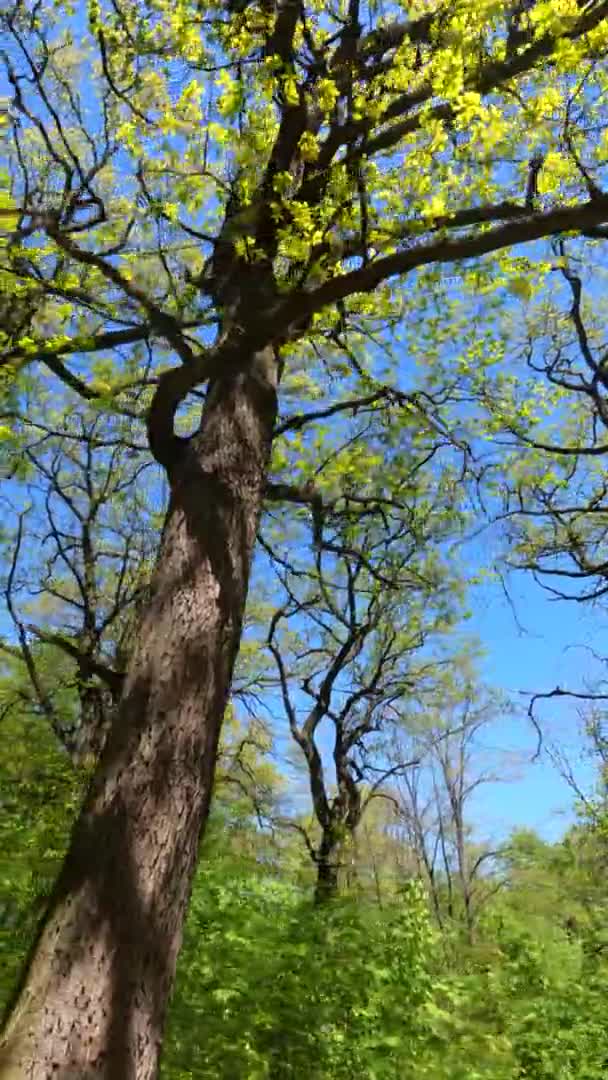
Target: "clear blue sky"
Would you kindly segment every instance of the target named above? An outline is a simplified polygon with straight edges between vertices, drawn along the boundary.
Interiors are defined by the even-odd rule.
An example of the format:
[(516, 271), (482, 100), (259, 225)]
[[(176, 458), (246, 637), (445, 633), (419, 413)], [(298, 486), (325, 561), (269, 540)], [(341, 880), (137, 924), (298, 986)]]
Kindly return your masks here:
[[(498, 583), (476, 589), (473, 599), (473, 615), (468, 627), (481, 639), (486, 651), (482, 672), (490, 684), (504, 688), (521, 709), (521, 715), (515, 718), (507, 717), (492, 733), (499, 762), (502, 750), (506, 756), (506, 774), (514, 778), (508, 782), (480, 788), (472, 809), (481, 834), (502, 835), (514, 826), (532, 826), (548, 839), (556, 839), (572, 820), (573, 796), (545, 755), (533, 762), (537, 746), (537, 735), (527, 715), (529, 695), (521, 692), (547, 692), (559, 685), (562, 689), (579, 690), (585, 688), (585, 682), (598, 675), (598, 665), (583, 646), (591, 646), (601, 651), (601, 639), (604, 633), (601, 617), (587, 606), (552, 599), (526, 572), (510, 576), (508, 587), (511, 604)], [(572, 699), (539, 701), (535, 710), (547, 742), (557, 741), (567, 748), (574, 763), (580, 749), (578, 703)], [(579, 762), (576, 772), (582, 784), (587, 785), (593, 780), (589, 767)]]

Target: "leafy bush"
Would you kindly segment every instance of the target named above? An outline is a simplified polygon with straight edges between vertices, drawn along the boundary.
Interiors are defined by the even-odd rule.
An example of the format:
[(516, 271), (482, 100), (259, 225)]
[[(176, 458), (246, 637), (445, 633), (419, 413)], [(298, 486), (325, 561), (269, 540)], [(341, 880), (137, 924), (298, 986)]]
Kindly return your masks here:
[(271, 880), (214, 880), (206, 873), (200, 876), (192, 905), (173, 1005), (162, 1076), (167, 1080), (238, 1078), (261, 1080), (331, 1078), (335, 1080), (401, 1078), (415, 1058), (420, 1037), (421, 1008), (431, 993), (431, 976), (428, 964), (432, 934), (421, 893), (415, 885), (405, 889), (399, 901), (384, 910), (342, 899), (317, 910), (289, 885)]
[(66, 753), (61, 750), (45, 722), (32, 715), (15, 713), (4, 716), (0, 746), (0, 1017), (10, 995), (63, 858), (70, 827), (83, 793), (83, 777), (76, 774)]
[(433, 997), (426, 1005), (427, 1034), (417, 1067), (408, 1075), (417, 1080), (560, 1080), (605, 1080), (608, 1068), (608, 1026), (605, 1019), (605, 1004), (608, 991), (608, 969), (600, 962), (586, 960), (580, 943), (569, 941), (565, 933), (550, 927), (535, 926), (532, 918), (526, 927), (500, 918), (486, 927), (494, 952), (492, 962), (466, 974), (458, 973), (435, 984)]

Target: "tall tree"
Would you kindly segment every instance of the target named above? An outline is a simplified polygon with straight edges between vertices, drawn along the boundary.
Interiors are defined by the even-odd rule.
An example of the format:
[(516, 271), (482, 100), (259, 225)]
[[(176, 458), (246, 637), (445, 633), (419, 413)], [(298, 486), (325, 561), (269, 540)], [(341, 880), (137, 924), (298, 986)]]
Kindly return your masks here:
[[(525, 33), (513, 42), (511, 13), (495, 0), (414, 8), (409, 18), (354, 1), (339, 9), (294, 1), (233, 11), (188, 0), (91, 2), (71, 8), (18, 1), (2, 11), (4, 73), (11, 99), (1, 137), (9, 152), (12, 198), (19, 209), (2, 270), (44, 292), (44, 316), (3, 355), (16, 371), (40, 363), (84, 399), (113, 397), (116, 410), (129, 408), (121, 392), (121, 353), (138, 341), (154, 345), (157, 383), (147, 416), (150, 450), (168, 476), (170, 498), (149, 606), (142, 618), (116, 718), (4, 1035), (0, 1076), (153, 1077), (201, 832), (208, 814), (220, 729), (239, 643), (251, 563), (277, 417), (277, 393), (284, 366), (322, 346), (333, 416), (364, 397), (388, 393), (375, 354), (365, 370), (332, 354), (331, 343), (346, 333), (366, 335), (402, 313), (416, 330), (424, 317), (425, 267), (474, 258), (562, 232), (595, 229), (608, 218), (608, 196), (588, 183), (587, 159), (603, 160), (595, 132), (602, 123), (608, 4), (573, 0), (539, 0), (528, 10)], [(570, 171), (560, 189), (538, 197), (539, 150), (550, 150), (541, 169), (554, 178), (573, 84), (585, 85), (579, 142), (563, 151)], [(178, 435), (173, 421), (187, 394), (206, 387), (200, 421), (190, 438)], [(95, 360), (113, 350), (109, 382), (94, 372)], [(402, 300), (384, 284), (407, 276), (410, 287)]]
[(403, 831), (405, 841), (416, 855), (419, 872), (429, 891), (432, 907), (439, 926), (443, 928), (460, 923), (472, 944), (478, 915), (497, 887), (497, 879), (485, 873), (495, 865), (500, 852), (495, 845), (475, 839), (471, 821), (470, 804), (480, 786), (501, 779), (489, 766), (483, 750), (483, 733), (508, 711), (508, 705), (499, 695), (476, 684), (465, 669), (462, 678), (445, 687), (443, 702), (428, 717), (427, 728), (410, 743), (410, 751), (418, 757), (418, 766), (396, 778), (396, 818)]
[(454, 661), (448, 639), (462, 613), (465, 587), (455, 566), (454, 554), (465, 522), (458, 476), (449, 462), (441, 461), (441, 439), (432, 428), (423, 433), (420, 416), (401, 421), (399, 447), (393, 454), (387, 444), (378, 459), (369, 453), (371, 438), (368, 425), (368, 452), (359, 482), (349, 475), (346, 490), (336, 498), (323, 497), (323, 472), (317, 485), (300, 490), (301, 501), (312, 503), (312, 541), (281, 555), (264, 529), (261, 539), (278, 576), (280, 596), (269, 626), (268, 645), (276, 663), (283, 706), (291, 736), (305, 760), (318, 841), (303, 833), (317, 872), (316, 901), (321, 902), (337, 895), (340, 864), (353, 843), (365, 810), (387, 782), (416, 762), (396, 759), (390, 754), (400, 730), (418, 721), (442, 689), (444, 668)]

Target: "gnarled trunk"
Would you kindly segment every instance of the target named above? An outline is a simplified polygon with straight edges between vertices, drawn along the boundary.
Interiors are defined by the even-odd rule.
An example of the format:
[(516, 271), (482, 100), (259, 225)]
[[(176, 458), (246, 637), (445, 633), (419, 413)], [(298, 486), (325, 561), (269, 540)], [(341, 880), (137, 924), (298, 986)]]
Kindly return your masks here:
[(332, 900), (337, 896), (339, 888), (339, 858), (340, 842), (338, 834), (331, 829), (324, 830), (316, 855), (317, 876), (315, 885), (314, 902), (317, 906)]
[(207, 817), (221, 723), (239, 643), (249, 575), (276, 412), (275, 361), (265, 353), (254, 358), (249, 373), (218, 380), (210, 387), (201, 427), (171, 475), (172, 493), (149, 607), (144, 616), (128, 672), (120, 709), (71, 841), (71, 845), (0, 1044), (0, 1080), (88, 1080), (152, 1080), (156, 1075), (166, 1010), (203, 829)]
[(321, 840), (315, 852), (316, 877), (314, 899), (315, 904), (319, 905), (336, 897), (344, 888), (351, 889), (358, 875), (353, 859), (353, 850), (357, 830), (348, 822), (339, 820), (323, 830)]

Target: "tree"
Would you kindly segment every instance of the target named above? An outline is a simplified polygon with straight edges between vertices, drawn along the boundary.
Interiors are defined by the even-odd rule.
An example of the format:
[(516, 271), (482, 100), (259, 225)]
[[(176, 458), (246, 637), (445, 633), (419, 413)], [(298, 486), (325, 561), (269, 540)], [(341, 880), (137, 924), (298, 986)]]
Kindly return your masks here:
[[(485, 456), (485, 509), (500, 526), (504, 542), (503, 557), (510, 570), (530, 572), (551, 599), (579, 605), (604, 605), (608, 587), (605, 515), (607, 491), (605, 473), (608, 422), (606, 362), (605, 313), (601, 284), (605, 278), (605, 239), (600, 230), (595, 241), (578, 246), (571, 239), (554, 241), (547, 269), (549, 287), (526, 293), (507, 315), (494, 338), (491, 360), (484, 368), (463, 378), (463, 385), (482, 406), (485, 414), (471, 426), (492, 444)], [(530, 694), (529, 715), (541, 737), (538, 702), (561, 697), (596, 704), (607, 701), (605, 681), (600, 674), (591, 685), (557, 686)], [(605, 660), (598, 649), (587, 650), (600, 665)]]
[[(137, 606), (141, 606), (148, 583), (155, 536), (153, 500), (146, 480), (151, 464), (129, 438), (125, 420), (120, 426), (92, 410), (73, 418), (61, 417), (51, 395), (45, 395), (42, 402), (30, 407), (27, 417), (12, 409), (8, 415), (16, 430), (16, 444), (6, 464), (18, 463), (28, 503), (25, 511), (15, 508), (15, 497), (3, 499), (7, 543), (10, 548), (4, 591), (13, 631), (0, 647), (21, 660), (29, 678), (34, 707), (39, 710), (76, 761), (98, 757), (120, 695), (132, 639)], [(61, 701), (58, 715), (53, 700), (60, 688), (55, 677), (52, 693), (45, 675), (38, 670), (35, 644), (42, 642), (49, 646), (62, 668), (65, 684), (76, 688), (79, 704), (78, 715), (67, 718)], [(58, 651), (69, 660), (61, 665)]]
[(580, 602), (600, 600), (606, 592), (605, 569), (606, 557), (603, 518), (606, 496), (603, 462), (607, 424), (604, 319), (601, 299), (596, 297), (595, 283), (605, 270), (593, 251), (574, 251), (563, 242), (554, 245), (552, 289), (535, 301), (526, 304), (507, 338), (506, 355), (527, 363), (528, 378), (498, 376), (485, 379), (481, 395), (488, 413), (490, 429), (496, 438), (511, 436), (510, 453), (503, 465), (502, 504), (497, 515), (506, 525), (510, 548), (509, 562), (519, 569), (528, 569), (551, 595)]
[[(565, 835), (563, 848), (562, 888), (572, 908), (570, 924), (582, 939), (589, 954), (593, 957), (603, 953), (608, 947), (608, 911), (602, 886), (608, 864), (608, 742), (605, 710), (594, 703), (587, 703), (580, 711), (581, 729), (577, 761), (567, 749), (558, 743), (548, 746), (546, 752), (574, 796), (577, 815), (575, 824)], [(592, 772), (591, 780), (580, 775), (583, 766), (587, 772), (590, 765)]]
[[(419, 438), (416, 447), (407, 448), (407, 423), (401, 423), (401, 443), (393, 461), (388, 445), (375, 466), (368, 454), (366, 476), (333, 499), (322, 497), (323, 473), (312, 497), (306, 488), (300, 497), (312, 500), (312, 560), (305, 546), (279, 558), (269, 538), (262, 540), (279, 578), (280, 592), (270, 626), (267, 643), (276, 663), (282, 700), (291, 736), (305, 760), (318, 839), (302, 830), (317, 873), (316, 900), (320, 903), (337, 895), (340, 864), (351, 849), (364, 812), (388, 781), (418, 762), (393, 758), (390, 752), (402, 728), (417, 721), (443, 688), (443, 670), (454, 660), (449, 651), (449, 635), (462, 611), (464, 585), (450, 561), (464, 522), (456, 474), (448, 462), (442, 462), (436, 431), (429, 430), (424, 439), (419, 420), (412, 425)], [(324, 740), (332, 746), (324, 753)]]
[[(565, 183), (541, 201), (530, 190), (530, 153), (541, 144), (561, 147), (563, 120), (585, 63), (583, 110), (593, 132), (601, 121), (607, 4), (539, 0), (528, 13), (530, 36), (507, 52), (511, 14), (493, 0), (385, 19), (355, 0), (343, 12), (292, 2), (234, 13), (192, 2), (92, 2), (72, 12), (48, 3), (10, 5), (0, 16), (8, 43), (2, 60), (12, 100), (3, 133), (19, 219), (11, 230), (3, 272), (42, 288), (45, 317), (4, 354), (6, 362), (28, 372), (36, 362), (78, 396), (126, 409), (121, 351), (143, 342), (155, 351), (155, 391), (147, 413), (150, 450), (166, 474), (171, 492), (149, 604), (141, 619), (117, 714), (4, 1036), (0, 1076), (40, 1075), (155, 1076), (164, 1018), (202, 831), (208, 814), (219, 735), (241, 633), (251, 563), (277, 419), (277, 396), (284, 366), (320, 347), (326, 372), (335, 378), (345, 365), (335, 341), (369, 333), (403, 313), (416, 328), (424, 317), (425, 267), (475, 258), (565, 231), (592, 231), (607, 220), (608, 197), (588, 184), (580, 153), (565, 151)], [(380, 378), (373, 352), (367, 369), (348, 365), (341, 394), (326, 407), (337, 417), (355, 401), (389, 393), (395, 377)], [(206, 388), (200, 423), (189, 439), (178, 435), (173, 424), (179, 407), (198, 386)], [(408, 274), (411, 287), (402, 301), (384, 284)], [(542, 167), (550, 178), (561, 176), (557, 149)], [(586, 157), (602, 157), (593, 134), (585, 138)]]
[(427, 728), (410, 743), (411, 751), (419, 757), (417, 767), (399, 776), (396, 782), (396, 816), (406, 841), (417, 857), (419, 873), (428, 888), (434, 913), (440, 927), (446, 930), (459, 922), (463, 926), (469, 942), (473, 942), (476, 924), (481, 910), (501, 884), (500, 877), (488, 876), (487, 870), (495, 869), (502, 850), (485, 842), (474, 841), (468, 811), (472, 797), (481, 785), (497, 781), (497, 775), (482, 765), (484, 755), (479, 744), (479, 735), (508, 710), (508, 705), (498, 694), (489, 692), (473, 682), (465, 667), (460, 680), (454, 680), (451, 689), (445, 686), (443, 699), (427, 719)]

